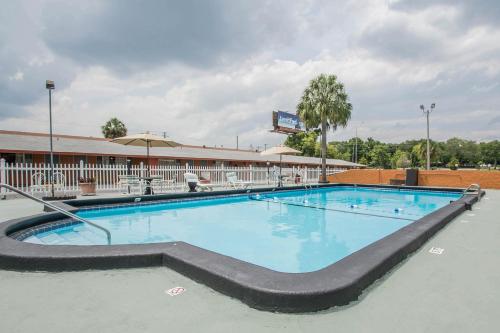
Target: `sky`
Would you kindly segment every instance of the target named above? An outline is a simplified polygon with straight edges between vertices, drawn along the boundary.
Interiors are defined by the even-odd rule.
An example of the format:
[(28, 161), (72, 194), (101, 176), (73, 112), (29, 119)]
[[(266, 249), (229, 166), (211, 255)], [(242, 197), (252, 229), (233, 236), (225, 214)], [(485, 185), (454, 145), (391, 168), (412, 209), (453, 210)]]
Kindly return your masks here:
[(38, 0), (34, 1), (2, 1), (0, 33), (0, 129), (48, 132), (48, 93), (45, 87), (45, 79), (54, 80), (53, 105), (54, 129), (55, 133), (102, 137), (100, 126), (112, 117), (117, 117), (125, 123), (130, 133), (149, 132), (167, 135), (181, 143), (214, 146), (234, 147), (238, 135), (241, 149), (281, 143), (287, 137), (271, 132), (273, 109), (294, 112), (303, 91), (311, 79), (322, 73), (335, 74), (344, 85), (353, 107), (351, 120), (347, 127), (328, 134), (328, 140), (342, 140), (357, 135), (389, 142), (423, 138), (426, 134), (426, 120), (419, 106), (437, 103), (431, 115), (431, 139), (442, 140), (457, 136), (478, 141), (500, 139), (500, 5), (499, 1), (437, 0), (401, 1), (372, 0), (335, 1), (223, 0), (141, 1), (121, 0), (99, 1)]

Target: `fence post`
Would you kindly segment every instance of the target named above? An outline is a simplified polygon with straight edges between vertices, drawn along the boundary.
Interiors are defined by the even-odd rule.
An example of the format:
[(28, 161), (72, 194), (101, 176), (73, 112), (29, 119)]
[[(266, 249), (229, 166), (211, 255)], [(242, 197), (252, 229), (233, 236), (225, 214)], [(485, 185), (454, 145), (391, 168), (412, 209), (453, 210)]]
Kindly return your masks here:
[(308, 169), (306, 165), (304, 168), (304, 178), (303, 182), (306, 183), (308, 182)]
[[(6, 184), (6, 162), (4, 158), (1, 158), (0, 161), (0, 183), (5, 184)], [(0, 188), (1, 193), (6, 193), (6, 189), (2, 187), (1, 190)]]
[(140, 177), (144, 177), (144, 171), (143, 166), (144, 168), (144, 164), (141, 160), (140, 165)]
[(249, 165), (250, 173), (250, 177), (249, 181), (252, 182), (253, 182), (253, 177), (254, 179), (253, 174), (253, 168), (252, 164)]
[(81, 177), (85, 177), (84, 163), (83, 160), (80, 160), (79, 171), (79, 178)]

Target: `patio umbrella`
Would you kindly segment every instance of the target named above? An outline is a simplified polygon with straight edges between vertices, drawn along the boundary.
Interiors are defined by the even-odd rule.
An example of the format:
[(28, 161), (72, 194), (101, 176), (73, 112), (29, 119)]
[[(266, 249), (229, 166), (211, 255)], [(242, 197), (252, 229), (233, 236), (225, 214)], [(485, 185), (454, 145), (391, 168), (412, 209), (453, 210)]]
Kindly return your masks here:
[(279, 155), (280, 157), (280, 179), (278, 185), (279, 188), (281, 184), (282, 163), (282, 155), (295, 155), (301, 153), (301, 152), (292, 148), (286, 146), (280, 145), (279, 145), (266, 150), (260, 153), (264, 156), (269, 155)]
[(117, 138), (110, 141), (112, 142), (124, 145), (146, 147), (147, 153), (147, 172), (149, 178), (150, 172), (149, 149), (152, 147), (176, 147), (182, 145), (174, 141), (169, 138), (165, 138), (148, 133), (143, 133)]

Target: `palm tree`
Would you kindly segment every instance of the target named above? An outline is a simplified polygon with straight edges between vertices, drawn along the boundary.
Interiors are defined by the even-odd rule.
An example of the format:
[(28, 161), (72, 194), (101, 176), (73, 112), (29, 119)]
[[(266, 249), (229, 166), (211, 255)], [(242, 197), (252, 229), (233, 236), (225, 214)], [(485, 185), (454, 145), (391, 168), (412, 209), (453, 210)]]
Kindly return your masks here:
[(104, 137), (109, 139), (113, 139), (127, 135), (127, 129), (124, 123), (118, 119), (114, 117), (107, 121), (106, 124), (101, 127)]
[(335, 130), (340, 126), (345, 127), (351, 116), (352, 105), (348, 101), (348, 97), (345, 92), (343, 84), (337, 81), (337, 76), (322, 74), (310, 81), (309, 86), (305, 89), (297, 108), (297, 113), (304, 123), (307, 129), (321, 127), (321, 135), (322, 177), (321, 182), (327, 183), (326, 173), (327, 131), (330, 127)]

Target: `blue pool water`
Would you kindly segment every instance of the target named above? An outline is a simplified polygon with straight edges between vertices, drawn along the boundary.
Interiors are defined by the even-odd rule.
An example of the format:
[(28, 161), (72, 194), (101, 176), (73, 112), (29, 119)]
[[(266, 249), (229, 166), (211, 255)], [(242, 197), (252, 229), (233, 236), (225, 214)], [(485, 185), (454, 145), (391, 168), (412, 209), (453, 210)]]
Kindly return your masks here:
[[(81, 211), (77, 214), (112, 231), (112, 244), (133, 244), (181, 241), (209, 250), (281, 272), (308, 272), (321, 269), (370, 244), (461, 197), (456, 193), (433, 192), (344, 187), (270, 193), (157, 204)], [(24, 240), (28, 242), (55, 245), (69, 244), (78, 245), (107, 244), (104, 232), (85, 224), (77, 224), (37, 234)]]

